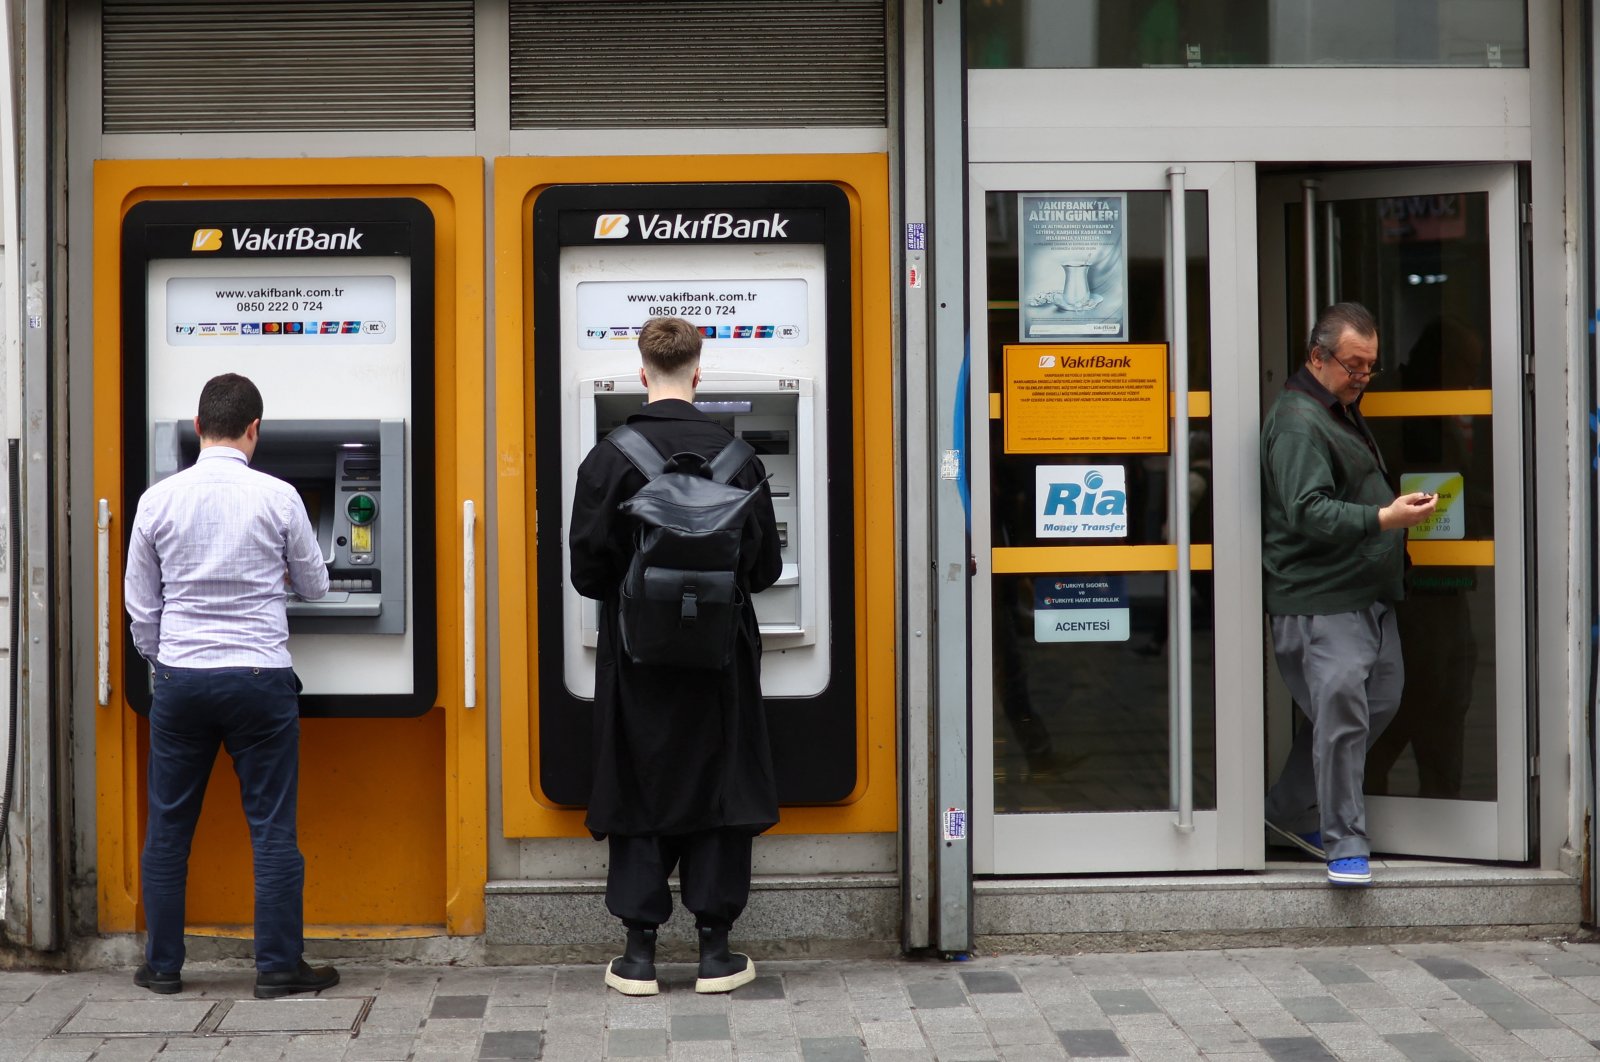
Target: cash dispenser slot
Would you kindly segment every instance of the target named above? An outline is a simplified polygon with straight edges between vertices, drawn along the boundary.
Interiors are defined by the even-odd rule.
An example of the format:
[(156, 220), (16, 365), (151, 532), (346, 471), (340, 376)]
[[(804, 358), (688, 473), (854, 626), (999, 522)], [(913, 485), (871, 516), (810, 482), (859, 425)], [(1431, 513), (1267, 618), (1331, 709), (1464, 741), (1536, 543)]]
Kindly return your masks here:
[[(330, 590), (324, 598), (308, 601), (288, 592), (285, 602), (291, 633), (356, 633), (403, 634), (406, 628), (405, 588), (405, 422), (399, 419), (273, 421), (264, 427), (251, 466), (288, 482), (301, 496), (329, 572)], [(152, 429), (152, 480), (158, 480), (192, 464), (198, 455), (199, 441), (191, 421), (157, 421)]]

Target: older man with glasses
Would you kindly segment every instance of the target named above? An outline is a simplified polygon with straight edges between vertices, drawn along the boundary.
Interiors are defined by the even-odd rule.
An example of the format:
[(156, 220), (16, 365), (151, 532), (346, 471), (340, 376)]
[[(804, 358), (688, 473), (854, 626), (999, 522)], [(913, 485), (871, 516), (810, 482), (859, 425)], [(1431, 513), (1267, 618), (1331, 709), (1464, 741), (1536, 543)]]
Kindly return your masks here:
[(1370, 311), (1347, 301), (1322, 311), (1309, 338), (1306, 363), (1290, 378), (1265, 419), (1262, 432), (1263, 544), (1264, 593), (1276, 657), (1285, 683), (1310, 725), (1298, 727), (1289, 758), (1265, 801), (1269, 837), (1292, 844), (1325, 860), (1329, 882), (1343, 887), (1371, 884), (1363, 791), (1366, 752), (1398, 710), (1404, 675), (1393, 603), (1403, 597), (1405, 531), (1433, 514), (1436, 498), (1428, 493), (1397, 495), (1386, 465), (1359, 408), (1364, 388), (1379, 373), (1377, 325)]

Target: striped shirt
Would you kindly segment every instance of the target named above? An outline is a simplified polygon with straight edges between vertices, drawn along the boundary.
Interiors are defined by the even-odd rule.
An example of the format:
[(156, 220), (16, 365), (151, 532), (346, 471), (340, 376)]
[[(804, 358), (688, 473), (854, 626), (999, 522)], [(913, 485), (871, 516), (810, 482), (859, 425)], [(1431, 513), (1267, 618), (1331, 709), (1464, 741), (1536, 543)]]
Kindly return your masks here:
[(151, 486), (139, 501), (129, 544), (125, 576), (125, 601), (136, 649), (148, 661), (176, 667), (211, 668), (242, 666), (290, 668), (286, 603), (289, 590), (308, 600), (323, 597), (329, 589), (327, 569), (300, 495), (286, 482), (250, 468), (244, 453), (229, 446), (205, 446), (194, 465)]

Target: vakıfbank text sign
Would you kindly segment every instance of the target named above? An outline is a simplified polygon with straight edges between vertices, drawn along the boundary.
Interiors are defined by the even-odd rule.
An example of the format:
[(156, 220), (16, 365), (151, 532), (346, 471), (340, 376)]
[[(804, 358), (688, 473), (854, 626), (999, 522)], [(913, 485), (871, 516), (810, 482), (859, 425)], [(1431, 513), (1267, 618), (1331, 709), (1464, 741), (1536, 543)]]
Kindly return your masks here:
[(1004, 350), (1004, 445), (1006, 453), (1166, 453), (1168, 446), (1168, 394), (1166, 345), (1162, 344), (1130, 344), (1113, 347), (1085, 344), (1047, 346), (1007, 345)]

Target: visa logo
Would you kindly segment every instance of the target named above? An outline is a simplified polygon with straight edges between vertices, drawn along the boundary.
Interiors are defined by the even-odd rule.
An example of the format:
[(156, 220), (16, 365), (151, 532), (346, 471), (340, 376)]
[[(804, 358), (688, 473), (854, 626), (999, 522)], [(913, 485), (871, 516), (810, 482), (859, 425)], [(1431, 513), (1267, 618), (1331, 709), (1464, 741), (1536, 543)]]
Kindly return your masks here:
[(361, 250), (364, 235), (351, 227), (346, 232), (320, 233), (311, 228), (302, 226), (280, 231), (269, 229), (237, 228), (231, 229), (232, 246), (235, 251), (306, 251)]
[(191, 250), (195, 252), (213, 252), (219, 250), (222, 246), (222, 230), (213, 228), (196, 229), (193, 235)]
[(594, 232), (594, 239), (620, 239), (626, 237), (629, 233), (629, 224), (627, 216), (623, 214), (602, 214), (597, 217)]

